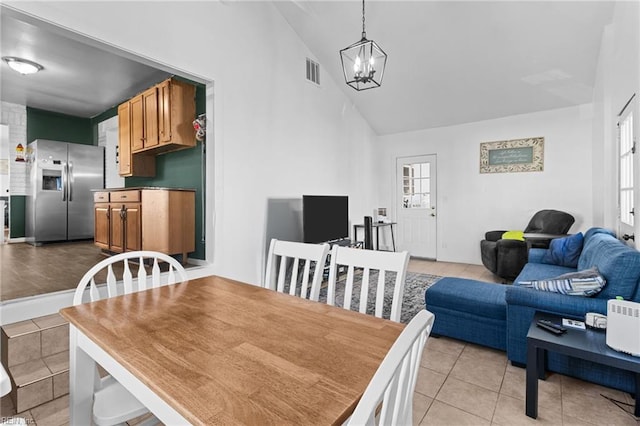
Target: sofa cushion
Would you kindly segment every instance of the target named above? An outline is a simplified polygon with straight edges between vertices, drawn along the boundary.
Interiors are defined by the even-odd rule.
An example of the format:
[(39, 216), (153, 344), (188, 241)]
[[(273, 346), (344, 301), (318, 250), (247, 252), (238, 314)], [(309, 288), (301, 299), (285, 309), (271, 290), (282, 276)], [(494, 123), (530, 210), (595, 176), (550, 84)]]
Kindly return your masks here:
[(605, 232), (593, 232), (591, 230), (586, 233), (583, 250), (578, 263), (578, 269), (583, 270), (596, 266), (601, 274), (606, 279), (607, 284), (602, 291), (594, 297), (612, 299), (620, 296), (628, 300), (634, 297), (640, 276), (640, 252), (622, 243), (609, 233)]
[(576, 272), (576, 268), (571, 268), (563, 266), (538, 263), (527, 263), (519, 275), (514, 281), (514, 285), (518, 285), (521, 281), (528, 281), (550, 279), (566, 273)]
[(462, 278), (444, 277), (428, 288), (425, 293), (425, 298), (428, 309), (432, 307), (445, 307), (473, 315), (502, 320), (506, 320), (506, 310), (505, 291), (508, 286)]
[(580, 231), (579, 233), (566, 237), (553, 239), (550, 244), (542, 259), (542, 263), (552, 264), (576, 268), (578, 264), (579, 257), (582, 251), (583, 245), (583, 235)]
[(551, 279), (543, 280), (521, 281), (519, 284), (520, 286), (527, 287), (542, 291), (546, 291), (575, 296), (593, 296), (602, 290), (606, 283), (605, 279), (600, 275), (596, 267), (586, 270), (575, 272), (567, 273)]

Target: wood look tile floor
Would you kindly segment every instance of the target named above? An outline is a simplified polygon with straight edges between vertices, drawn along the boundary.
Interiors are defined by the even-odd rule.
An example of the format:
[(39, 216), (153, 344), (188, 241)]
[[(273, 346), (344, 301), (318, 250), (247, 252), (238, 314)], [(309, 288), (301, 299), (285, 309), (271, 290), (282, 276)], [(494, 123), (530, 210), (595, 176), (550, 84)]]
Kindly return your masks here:
[[(511, 366), (503, 352), (447, 338), (428, 338), (421, 365), (414, 398), (413, 425), (489, 425), (504, 426), (537, 424), (550, 425), (631, 425), (640, 426), (640, 422), (633, 416), (633, 398), (628, 394), (554, 373), (539, 384), (539, 416), (536, 421), (525, 416), (525, 369)], [(411, 259), (409, 271), (499, 282), (498, 278), (487, 272), (482, 266)], [(68, 424), (68, 395), (20, 414), (30, 424), (41, 426), (55, 426)], [(4, 417), (16, 414), (9, 397), (3, 397), (0, 416)], [(622, 409), (603, 396), (628, 404)]]
[(9, 300), (66, 290), (75, 288), (84, 274), (97, 263), (106, 258), (103, 252), (90, 241), (84, 241), (49, 243), (37, 247), (24, 243), (0, 244), (0, 263), (2, 267), (0, 273), (0, 301)]

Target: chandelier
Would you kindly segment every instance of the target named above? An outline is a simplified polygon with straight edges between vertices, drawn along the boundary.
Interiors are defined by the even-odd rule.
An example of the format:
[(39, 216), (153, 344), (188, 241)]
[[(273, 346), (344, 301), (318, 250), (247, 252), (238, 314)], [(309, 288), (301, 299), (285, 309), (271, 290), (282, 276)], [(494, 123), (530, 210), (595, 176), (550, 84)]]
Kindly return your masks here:
[(366, 39), (365, 22), (365, 4), (362, 0), (362, 36), (361, 40), (345, 48), (340, 51), (343, 71), (346, 83), (354, 89), (359, 91), (377, 87), (381, 85), (387, 58), (386, 54), (378, 45), (375, 41)]

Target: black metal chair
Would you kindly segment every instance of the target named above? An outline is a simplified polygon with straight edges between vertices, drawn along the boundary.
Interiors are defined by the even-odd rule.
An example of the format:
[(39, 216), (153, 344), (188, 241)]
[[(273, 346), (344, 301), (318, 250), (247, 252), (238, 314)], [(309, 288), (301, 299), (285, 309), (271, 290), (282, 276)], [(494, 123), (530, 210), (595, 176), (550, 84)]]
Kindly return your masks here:
[[(481, 255), (484, 266), (499, 277), (511, 281), (516, 278), (527, 262), (529, 248), (548, 248), (551, 238), (547, 236), (534, 237), (524, 241), (507, 239), (502, 239), (502, 235), (507, 231), (501, 230), (490, 231), (485, 234), (485, 239), (481, 241)], [(573, 216), (565, 212), (554, 210), (541, 210), (534, 215), (525, 229), (524, 234), (550, 234), (556, 236), (565, 235), (571, 227), (575, 220)]]

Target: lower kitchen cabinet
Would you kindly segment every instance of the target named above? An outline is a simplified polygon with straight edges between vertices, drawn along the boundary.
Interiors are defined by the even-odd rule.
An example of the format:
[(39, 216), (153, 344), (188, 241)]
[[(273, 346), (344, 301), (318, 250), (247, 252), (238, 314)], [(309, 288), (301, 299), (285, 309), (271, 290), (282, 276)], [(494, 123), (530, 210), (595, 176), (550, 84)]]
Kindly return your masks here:
[(148, 250), (160, 252), (171, 255), (180, 253), (184, 264), (189, 252), (195, 251), (195, 190), (147, 189), (128, 189), (97, 191), (94, 196), (95, 204), (95, 244), (102, 249), (117, 253), (125, 251)]
[(109, 239), (110, 231), (110, 207), (108, 203), (96, 203), (94, 209), (94, 220), (95, 224), (94, 239), (95, 245), (108, 251), (110, 247), (110, 237)]

